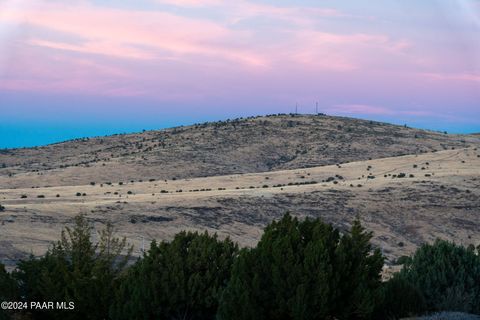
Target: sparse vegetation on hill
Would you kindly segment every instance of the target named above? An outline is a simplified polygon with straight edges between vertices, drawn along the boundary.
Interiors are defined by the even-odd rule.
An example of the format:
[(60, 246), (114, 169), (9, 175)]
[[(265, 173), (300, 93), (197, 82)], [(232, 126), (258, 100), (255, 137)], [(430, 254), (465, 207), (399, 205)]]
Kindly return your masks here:
[[(119, 135), (97, 138), (74, 140), (42, 147), (4, 150), (0, 155), (0, 161), (6, 164), (5, 168), (0, 168), (0, 183), (11, 174), (15, 176), (33, 172), (47, 180), (53, 173), (51, 169), (63, 169), (62, 185), (75, 183), (89, 184), (94, 181), (100, 183), (120, 178), (126, 181), (148, 179), (177, 179), (238, 173), (259, 172), (326, 165), (410, 154), (416, 154), (454, 148), (463, 148), (479, 142), (478, 137), (449, 135), (371, 121), (319, 115), (274, 115), (268, 116), (229, 120), (134, 134)], [(9, 185), (21, 187), (16, 180), (8, 180)], [(33, 174), (22, 179), (35, 179), (39, 177)]]

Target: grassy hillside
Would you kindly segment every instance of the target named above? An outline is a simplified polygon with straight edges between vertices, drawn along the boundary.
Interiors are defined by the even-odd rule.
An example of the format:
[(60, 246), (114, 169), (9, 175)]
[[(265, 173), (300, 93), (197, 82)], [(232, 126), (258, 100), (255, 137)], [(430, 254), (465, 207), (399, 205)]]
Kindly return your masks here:
[(450, 135), (364, 120), (317, 115), (277, 115), (202, 124), (156, 131), (69, 141), (36, 148), (0, 150), (0, 184), (12, 187), (30, 187), (87, 184), (91, 182), (106, 182), (176, 179), (243, 173), (262, 172), (286, 169), (303, 168), (412, 154), (467, 147), (479, 144), (480, 138), (470, 136)]

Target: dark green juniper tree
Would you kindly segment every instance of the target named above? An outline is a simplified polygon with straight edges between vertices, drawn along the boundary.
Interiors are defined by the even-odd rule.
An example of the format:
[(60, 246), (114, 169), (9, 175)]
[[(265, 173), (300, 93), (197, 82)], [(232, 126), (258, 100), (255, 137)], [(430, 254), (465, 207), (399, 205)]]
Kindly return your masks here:
[(408, 318), (424, 314), (427, 310), (426, 303), (421, 290), (406, 280), (397, 273), (390, 279), (382, 284), (382, 298), (376, 309), (375, 314), (376, 319), (397, 319)]
[(120, 275), (126, 267), (132, 248), (127, 246), (125, 238), (119, 239), (114, 236), (113, 226), (109, 225), (100, 233), (100, 240), (96, 245), (90, 241), (92, 228), (84, 216), (76, 216), (73, 228), (66, 227), (62, 232), (60, 240), (50, 248), (44, 257), (38, 259), (33, 257), (18, 264), (18, 271), (13, 274), (19, 283), (21, 295), (25, 301), (37, 301), (74, 302), (75, 306), (74, 311), (57, 310), (37, 311), (32, 312), (35, 319), (107, 319), (110, 306), (113, 301), (115, 288)]
[(421, 291), (426, 302), (428, 311), (460, 311), (480, 314), (480, 258), (476, 249), (472, 246), (466, 248), (447, 241), (437, 240), (433, 245), (425, 244), (417, 250), (412, 258), (405, 264), (404, 269), (397, 275)]
[(379, 250), (372, 250), (370, 243), (372, 234), (365, 231), (356, 220), (349, 233), (341, 235), (338, 230), (318, 219), (307, 219), (301, 222), (287, 214), (283, 219), (268, 226), (256, 248), (242, 250), (233, 267), (231, 280), (222, 297), (219, 310), (219, 319), (286, 319), (367, 319), (371, 317), (378, 299), (381, 283), (380, 274), (384, 260)]
[(219, 298), (230, 276), (231, 268), (238, 251), (238, 246), (228, 239), (222, 241), (218, 240), (216, 235), (211, 236), (206, 232), (202, 234), (187, 232), (181, 232), (170, 242), (152, 243), (149, 251), (130, 269), (118, 291), (116, 301), (111, 311), (112, 318), (117, 319), (214, 319), (217, 311)]
[[(9, 273), (7, 272), (4, 265), (0, 263), (0, 302), (11, 301), (18, 301), (18, 289), (16, 283)], [(0, 309), (0, 320), (10, 319), (9, 311)]]

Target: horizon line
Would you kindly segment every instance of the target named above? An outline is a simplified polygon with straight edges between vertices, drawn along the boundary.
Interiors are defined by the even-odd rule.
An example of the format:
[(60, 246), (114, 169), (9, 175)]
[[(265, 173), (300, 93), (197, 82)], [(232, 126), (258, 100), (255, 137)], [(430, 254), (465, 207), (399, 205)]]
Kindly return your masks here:
[(439, 133), (451, 135), (464, 135), (464, 136), (480, 134), (480, 132), (468, 132), (464, 133), (452, 132), (448, 132), (445, 130), (436, 130), (423, 127), (411, 126), (406, 123), (402, 125), (402, 124), (359, 117), (339, 115), (330, 115), (322, 112), (316, 113), (296, 113), (293, 112), (289, 113), (263, 114), (231, 118), (224, 118), (222, 119), (199, 122), (189, 123), (188, 122), (181, 124), (171, 126), (154, 128), (155, 129), (143, 129), (139, 131), (128, 131), (102, 135), (88, 135), (41, 144), (35, 144), (23, 146), (11, 147), (0, 147), (1, 151), (36, 148), (40, 148), (80, 140), (85, 140), (102, 138), (120, 135), (127, 135), (140, 134), (153, 131), (162, 131), (172, 129), (204, 124), (220, 122), (227, 122), (232, 121), (252, 119), (264, 117), (283, 116), (316, 116), (331, 117), (353, 119), (368, 121), (413, 129), (426, 131), (435, 133)]

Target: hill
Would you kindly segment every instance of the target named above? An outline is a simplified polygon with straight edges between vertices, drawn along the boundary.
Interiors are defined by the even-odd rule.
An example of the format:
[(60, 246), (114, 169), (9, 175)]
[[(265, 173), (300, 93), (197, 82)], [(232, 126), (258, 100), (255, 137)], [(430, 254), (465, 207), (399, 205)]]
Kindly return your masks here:
[(0, 201), (6, 208), (0, 215), (0, 261), (13, 262), (29, 253), (42, 254), (74, 215), (82, 212), (98, 228), (108, 221), (113, 222), (119, 233), (136, 245), (137, 255), (143, 243), (153, 239), (168, 239), (177, 231), (196, 229), (218, 232), (222, 236), (229, 236), (243, 245), (253, 245), (259, 239), (261, 230), (267, 223), (289, 211), (294, 215), (320, 217), (345, 230), (356, 216), (375, 234), (374, 241), (391, 261), (402, 255), (411, 253), (421, 243), (440, 237), (464, 244), (480, 243), (478, 211), (480, 207), (480, 139), (473, 136), (450, 135), (355, 119), (320, 116), (293, 116), (281, 115), (207, 124), (127, 135), (72, 141), (39, 148), (6, 150), (0, 157), (0, 163), (7, 163), (0, 173)]
[[(91, 182), (114, 182), (136, 180), (187, 178), (302, 168), (428, 152), (473, 146), (479, 139), (473, 136), (451, 135), (370, 121), (338, 117), (303, 115), (277, 115), (202, 124), (156, 131), (69, 141), (36, 148), (0, 150), (0, 186), (21, 187), (87, 184)], [(15, 179), (7, 178), (16, 175)]]

